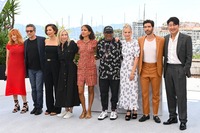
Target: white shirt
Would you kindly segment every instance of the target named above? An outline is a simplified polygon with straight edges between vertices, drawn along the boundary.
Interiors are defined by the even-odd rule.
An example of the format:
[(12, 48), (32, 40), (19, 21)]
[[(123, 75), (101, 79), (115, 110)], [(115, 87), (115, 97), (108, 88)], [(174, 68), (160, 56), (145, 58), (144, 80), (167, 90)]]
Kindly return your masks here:
[(180, 60), (178, 59), (177, 52), (177, 46), (179, 34), (179, 33), (178, 31), (177, 35), (176, 35), (174, 40), (172, 40), (171, 36), (170, 36), (168, 44), (168, 59), (167, 63), (172, 64), (181, 64)]
[(157, 62), (156, 53), (156, 39), (155, 39), (151, 41), (147, 41), (149, 40), (145, 39), (144, 46), (144, 54), (143, 61), (147, 63), (156, 63)]

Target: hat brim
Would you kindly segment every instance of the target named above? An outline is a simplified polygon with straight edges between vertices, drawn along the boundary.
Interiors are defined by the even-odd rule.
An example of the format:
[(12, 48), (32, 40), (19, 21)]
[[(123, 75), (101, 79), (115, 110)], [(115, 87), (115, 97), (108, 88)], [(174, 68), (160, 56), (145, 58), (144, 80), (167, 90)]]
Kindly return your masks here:
[(106, 31), (103, 33), (111, 34), (114, 32), (112, 31)]

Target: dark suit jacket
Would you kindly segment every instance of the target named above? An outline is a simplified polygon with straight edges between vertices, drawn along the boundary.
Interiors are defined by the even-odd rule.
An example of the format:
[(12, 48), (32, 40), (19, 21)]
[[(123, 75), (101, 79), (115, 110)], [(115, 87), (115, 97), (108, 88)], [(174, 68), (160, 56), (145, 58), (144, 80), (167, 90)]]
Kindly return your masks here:
[[(45, 38), (44, 37), (36, 36), (37, 37), (38, 49), (40, 61), (42, 72), (44, 69), (44, 63), (45, 59), (44, 61), (45, 55)], [(24, 51), (25, 54), (25, 60), (26, 70), (28, 70), (27, 51), (28, 39), (26, 39), (24, 43), (25, 47), (24, 46), (25, 50), (24, 49), (25, 53)]]
[[(157, 66), (157, 72), (159, 76), (162, 76), (163, 64), (163, 53), (164, 43), (164, 39), (163, 37), (155, 36), (156, 38), (156, 50)], [(138, 66), (139, 64), (139, 74), (141, 74), (142, 66), (143, 59), (144, 53), (144, 43), (146, 36), (143, 36), (139, 38), (138, 41), (140, 48), (139, 62)]]
[[(185, 73), (187, 77), (191, 77), (191, 73), (190, 71), (192, 60), (192, 41), (190, 36), (180, 33), (179, 34), (177, 45), (177, 51), (176, 49), (178, 58), (179, 59), (184, 68)], [(164, 55), (164, 76), (165, 78), (166, 69), (167, 69), (168, 53), (168, 46), (170, 35), (166, 35), (168, 36), (165, 36)]]

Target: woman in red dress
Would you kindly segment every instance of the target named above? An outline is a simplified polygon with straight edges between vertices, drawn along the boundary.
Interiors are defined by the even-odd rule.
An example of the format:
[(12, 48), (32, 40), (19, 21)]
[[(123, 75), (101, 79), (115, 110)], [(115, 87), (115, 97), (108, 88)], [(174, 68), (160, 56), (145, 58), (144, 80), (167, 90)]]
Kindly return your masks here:
[[(89, 25), (83, 25), (81, 28), (81, 32), (80, 39), (77, 43), (79, 50), (80, 57), (78, 63), (78, 83), (79, 96), (82, 106), (82, 113), (79, 118), (81, 119), (85, 118), (87, 119), (91, 118), (91, 109), (94, 97), (94, 87), (97, 83), (97, 74), (95, 56), (94, 57), (95, 52), (97, 43), (97, 41), (93, 39), (95, 39), (95, 37), (94, 33), (92, 29)], [(86, 111), (85, 101), (84, 90), (84, 86), (85, 84), (88, 85), (88, 91), (89, 99), (88, 110)]]
[(20, 106), (18, 100), (18, 95), (21, 95), (22, 97), (23, 103), (23, 107), (20, 113), (26, 113), (28, 110), (28, 106), (26, 98), (25, 78), (25, 73), (24, 54), (24, 45), (22, 37), (20, 33), (17, 29), (13, 29), (8, 33), (9, 41), (6, 47), (7, 51), (6, 56), (6, 69), (5, 74), (7, 77), (6, 90), (5, 95), (8, 96), (13, 95), (13, 97), (15, 104), (14, 108), (12, 112), (15, 113), (19, 111), (20, 110)]

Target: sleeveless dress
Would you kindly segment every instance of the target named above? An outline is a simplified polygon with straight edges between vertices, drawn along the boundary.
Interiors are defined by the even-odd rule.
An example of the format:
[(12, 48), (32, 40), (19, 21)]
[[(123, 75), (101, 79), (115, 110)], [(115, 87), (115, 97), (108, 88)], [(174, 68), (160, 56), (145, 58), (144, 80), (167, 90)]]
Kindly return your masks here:
[(25, 80), (25, 70), (24, 53), (24, 45), (20, 45), (16, 44), (13, 45), (7, 44), (6, 49), (10, 50), (9, 51), (9, 57), (8, 64), (7, 77), (6, 90), (5, 94), (6, 96), (13, 95), (26, 95)]

